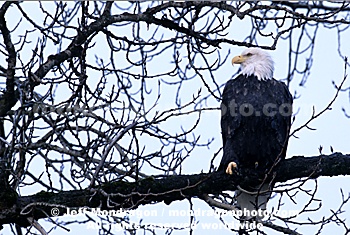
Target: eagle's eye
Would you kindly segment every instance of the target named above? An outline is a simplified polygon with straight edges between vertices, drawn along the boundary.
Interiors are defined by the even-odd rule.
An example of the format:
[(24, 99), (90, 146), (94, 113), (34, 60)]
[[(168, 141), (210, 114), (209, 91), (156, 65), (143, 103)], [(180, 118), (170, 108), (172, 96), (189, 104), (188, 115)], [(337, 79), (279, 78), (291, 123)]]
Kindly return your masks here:
[(246, 56), (249, 57), (253, 55), (252, 53), (247, 53)]

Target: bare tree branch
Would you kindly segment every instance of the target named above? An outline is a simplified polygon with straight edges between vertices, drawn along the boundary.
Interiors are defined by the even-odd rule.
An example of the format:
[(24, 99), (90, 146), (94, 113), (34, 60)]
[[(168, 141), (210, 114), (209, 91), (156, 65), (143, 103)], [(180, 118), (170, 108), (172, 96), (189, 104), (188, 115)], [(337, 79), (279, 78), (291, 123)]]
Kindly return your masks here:
[[(335, 94), (319, 113), (314, 112), (293, 134), (300, 130), (312, 129), (309, 125), (313, 120), (325, 118), (325, 113), (335, 112), (344, 92), (348, 95), (349, 91), (347, 76), (346, 46), (350, 17), (349, 2), (303, 1), (296, 2), (254, 1), (175, 1), (39, 2), (1, 2), (0, 13), (0, 79), (0, 224), (18, 234), (25, 230), (27, 234), (51, 232), (39, 219), (61, 216), (69, 209), (88, 207), (111, 211), (119, 208), (135, 209), (142, 205), (163, 202), (167, 203), (187, 199), (191, 209), (195, 207), (192, 198), (203, 200), (213, 208), (234, 209), (236, 200), (233, 192), (236, 188), (265, 178), (279, 182), (273, 190), (277, 202), (273, 209), (284, 209), (286, 204), (292, 204), (300, 213), (286, 217), (275, 215), (268, 218), (263, 225), (280, 233), (299, 234), (299, 227), (310, 226), (321, 232), (330, 224), (337, 224), (344, 231), (349, 231), (349, 225), (344, 218), (344, 212), (350, 197), (341, 190), (338, 208), (327, 208), (329, 213), (323, 218), (317, 219), (309, 213), (323, 210), (323, 198), (318, 197), (319, 184), (318, 179), (325, 176), (350, 175), (350, 161), (345, 149), (334, 149), (343, 153), (323, 155), (310, 157), (297, 156), (282, 162), (268, 176), (242, 169), (232, 177), (214, 170), (223, 152), (219, 128), (221, 91), (227, 80), (237, 75), (226, 70), (232, 51), (244, 47), (258, 47), (285, 53), (286, 66), (281, 77), (294, 92), (294, 99), (303, 99), (300, 86), (311, 91), (319, 89), (307, 85), (314, 72), (314, 61), (321, 32), (336, 36), (337, 55), (345, 64), (344, 75), (335, 76), (330, 88)], [(128, 218), (112, 216), (100, 219), (111, 225), (129, 222)], [(50, 219), (51, 225), (68, 230), (66, 225), (77, 221), (62, 222)], [(154, 231), (140, 223), (138, 228), (155, 235)], [(168, 229), (187, 229), (190, 234), (196, 232), (187, 226)], [(100, 233), (113, 234), (101, 224)], [(300, 194), (307, 199), (301, 204), (298, 199)], [(86, 222), (97, 222), (94, 218), (87, 217)], [(296, 120), (300, 121), (298, 109), (295, 109)], [(207, 173), (191, 174), (208, 168)], [(137, 228), (129, 228), (129, 233), (136, 233)], [(196, 223), (196, 217), (190, 216), (189, 221)], [(266, 234), (263, 229), (254, 231), (259, 234)], [(219, 222), (228, 225), (223, 217)], [(346, 116), (347, 108), (342, 104)], [(239, 229), (229, 229), (235, 233)]]
[[(41, 192), (35, 195), (19, 197), (16, 206), (11, 209), (11, 216), (9, 216), (9, 212), (0, 207), (0, 224), (15, 223), (21, 224), (25, 221), (24, 217), (30, 216), (36, 219), (44, 218), (51, 213), (52, 208), (60, 207), (58, 215), (62, 215), (66, 213), (68, 208), (77, 208), (87, 206), (93, 208), (99, 207), (102, 210), (135, 209), (140, 205), (163, 201), (167, 204), (177, 200), (181, 200), (194, 197), (202, 197), (203, 194), (217, 194), (223, 191), (236, 189), (236, 185), (243, 185), (247, 183), (259, 181), (259, 176), (253, 171), (245, 170), (242, 175), (227, 175), (222, 172), (207, 173), (161, 177), (151, 177), (141, 180), (136, 183), (122, 182), (106, 183), (99, 188), (61, 192), (57, 193)], [(275, 179), (278, 182), (285, 182), (289, 180), (301, 178), (317, 178), (323, 176), (329, 176), (346, 175), (350, 174), (350, 155), (344, 155), (340, 153), (335, 153), (330, 155), (324, 155), (312, 157), (306, 157), (298, 156), (284, 161), (277, 167), (277, 171)], [(21, 214), (18, 208), (23, 208)]]

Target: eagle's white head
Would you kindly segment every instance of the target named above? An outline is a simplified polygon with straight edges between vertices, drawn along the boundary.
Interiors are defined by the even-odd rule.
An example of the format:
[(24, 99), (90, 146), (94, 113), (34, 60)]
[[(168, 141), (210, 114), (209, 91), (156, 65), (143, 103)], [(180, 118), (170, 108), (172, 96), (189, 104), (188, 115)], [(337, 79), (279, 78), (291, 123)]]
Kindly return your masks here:
[(259, 48), (249, 48), (245, 50), (244, 50), (241, 55), (237, 56), (235, 56), (232, 60), (232, 65), (236, 64), (240, 64), (241, 66), (241, 74), (246, 75), (255, 75), (259, 80), (263, 80), (272, 79), (273, 77), (274, 67), (274, 63), (270, 55), (265, 51)]

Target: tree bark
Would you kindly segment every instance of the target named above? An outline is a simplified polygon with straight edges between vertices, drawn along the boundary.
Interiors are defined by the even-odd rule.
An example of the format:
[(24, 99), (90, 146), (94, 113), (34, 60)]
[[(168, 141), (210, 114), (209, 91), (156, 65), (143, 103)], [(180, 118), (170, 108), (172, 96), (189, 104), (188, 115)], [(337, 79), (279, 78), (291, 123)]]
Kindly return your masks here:
[[(81, 190), (63, 191), (58, 193), (46, 192), (43, 191), (33, 195), (18, 197), (16, 204), (10, 206), (14, 196), (2, 195), (0, 199), (0, 224), (16, 223), (24, 226), (28, 226), (27, 218), (31, 217), (35, 219), (45, 218), (48, 216), (61, 216), (67, 213), (67, 209), (86, 207), (112, 211), (122, 209), (127, 210), (132, 209), (136, 209), (139, 205), (143, 205), (158, 202), (162, 202), (169, 204), (174, 201), (189, 198), (202, 197), (203, 194), (216, 194), (226, 190), (235, 190), (237, 185), (244, 185), (261, 179), (257, 173), (251, 170), (244, 170), (239, 174), (231, 175), (227, 175), (223, 172), (204, 173), (189, 175), (178, 175), (159, 177), (155, 178), (151, 177), (143, 179), (137, 182), (129, 182), (123, 181), (107, 183), (99, 187)], [(323, 155), (311, 157), (296, 156), (283, 161), (276, 167), (275, 178), (275, 182), (284, 182), (292, 179), (305, 178), (317, 178), (321, 176), (327, 176), (350, 175), (350, 154), (335, 153), (330, 155)]]

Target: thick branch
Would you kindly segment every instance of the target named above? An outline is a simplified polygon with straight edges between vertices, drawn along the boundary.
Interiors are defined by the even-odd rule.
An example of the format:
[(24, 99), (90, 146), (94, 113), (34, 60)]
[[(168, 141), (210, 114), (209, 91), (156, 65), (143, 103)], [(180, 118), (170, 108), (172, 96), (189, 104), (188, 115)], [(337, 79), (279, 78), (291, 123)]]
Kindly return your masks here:
[(15, 81), (14, 74), (15, 76), (16, 56), (16, 52), (13, 44), (11, 39), (11, 35), (6, 22), (5, 18), (5, 14), (10, 6), (12, 2), (5, 2), (2, 6), (0, 10), (0, 29), (4, 42), (8, 55), (7, 60), (8, 64), (6, 72), (6, 89), (4, 93), (0, 98), (0, 117), (4, 116), (15, 104), (17, 100), (14, 87), (15, 87)]
[[(51, 214), (51, 209), (55, 207), (60, 210), (59, 216), (67, 212), (67, 208), (88, 206), (93, 208), (98, 207), (102, 204), (102, 210), (116, 210), (121, 208), (128, 209), (135, 209), (140, 205), (163, 201), (167, 204), (177, 200), (181, 200), (185, 198), (200, 197), (204, 194), (216, 194), (226, 190), (234, 190), (237, 185), (243, 185), (253, 181), (257, 181), (259, 176), (253, 171), (243, 171), (242, 175), (229, 176), (221, 172), (195, 174), (193, 175), (177, 175), (158, 178), (151, 177), (140, 181), (136, 183), (124, 182), (114, 182), (105, 184), (100, 188), (80, 190), (66, 191), (55, 193), (41, 192), (34, 195), (21, 197), (18, 197), (17, 208), (0, 208), (0, 224), (15, 223), (25, 225), (26, 217), (43, 218)], [(276, 182), (284, 182), (288, 180), (307, 177), (314, 178), (325, 176), (350, 175), (350, 155), (344, 155), (340, 153), (336, 153), (329, 155), (324, 155), (312, 157), (307, 157), (297, 156), (282, 162), (276, 169)], [(4, 207), (8, 203), (0, 203), (0, 207)], [(22, 209), (22, 215), (19, 213)]]

